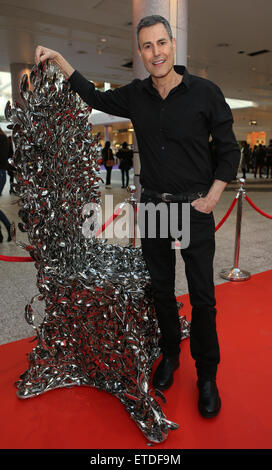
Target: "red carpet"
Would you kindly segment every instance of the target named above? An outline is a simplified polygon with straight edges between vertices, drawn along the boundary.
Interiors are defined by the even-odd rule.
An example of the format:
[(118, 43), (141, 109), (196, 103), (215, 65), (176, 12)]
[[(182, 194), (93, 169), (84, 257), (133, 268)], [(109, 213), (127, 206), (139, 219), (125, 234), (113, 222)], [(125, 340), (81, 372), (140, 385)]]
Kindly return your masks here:
[[(182, 366), (175, 374), (174, 386), (164, 393), (168, 403), (162, 405), (166, 418), (180, 424), (179, 430), (169, 432), (168, 438), (163, 444), (154, 445), (151, 449), (271, 449), (272, 419), (271, 392), (272, 378), (271, 358), (272, 352), (272, 317), (271, 300), (272, 270), (254, 276), (248, 281), (240, 283), (228, 282), (216, 287), (218, 315), (217, 323), (221, 349), (221, 362), (218, 373), (218, 384), (222, 401), (221, 413), (215, 418), (207, 420), (199, 415), (197, 407), (197, 395), (195, 371), (189, 348), (189, 339), (183, 340), (181, 356)], [(14, 383), (28, 366), (26, 353), (32, 350), (34, 344), (27, 339), (2, 345), (0, 349), (1, 369), (0, 390), (1, 416), (1, 449), (150, 449), (146, 444), (147, 441), (130, 417), (119, 400), (111, 395), (93, 388), (81, 387), (54, 390), (34, 398), (23, 400), (17, 398)], [(181, 297), (184, 304), (182, 311), (190, 320), (188, 295)]]

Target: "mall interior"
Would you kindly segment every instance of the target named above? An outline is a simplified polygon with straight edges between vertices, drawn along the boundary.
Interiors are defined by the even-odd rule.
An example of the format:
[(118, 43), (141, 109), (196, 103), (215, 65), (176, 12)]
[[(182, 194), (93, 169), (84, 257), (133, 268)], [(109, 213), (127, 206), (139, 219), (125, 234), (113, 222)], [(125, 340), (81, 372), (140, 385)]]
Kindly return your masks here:
[[(268, 403), (267, 390), (257, 401), (258, 383), (265, 388), (268, 372), (260, 379), (256, 358), (268, 357), (271, 326), (265, 326), (265, 307), (255, 306), (254, 301), (263, 302), (268, 294), (269, 284), (261, 284), (258, 276), (271, 272), (272, 167), (268, 166), (266, 157), (272, 138), (272, 43), (271, 27), (272, 3), (266, 0), (123, 0), (34, 0), (2, 0), (0, 4), (0, 126), (7, 136), (12, 136), (12, 130), (5, 114), (6, 102), (24, 104), (20, 92), (20, 83), (25, 74), (29, 77), (34, 64), (35, 48), (40, 45), (57, 51), (101, 92), (127, 85), (135, 78), (145, 79), (148, 75), (137, 53), (136, 27), (140, 19), (149, 15), (158, 14), (168, 19), (177, 42), (175, 64), (186, 66), (189, 73), (212, 81), (220, 87), (233, 115), (233, 130), (241, 151), (241, 160), (236, 178), (228, 184), (214, 210), (215, 224), (219, 224), (243, 187), (239, 234), (237, 204), (216, 233), (216, 252), (214, 260), (214, 281), (219, 293), (219, 305), (229, 301), (228, 307), (233, 313), (226, 333), (229, 343), (223, 346), (223, 355), (232, 362), (233, 369), (225, 386), (225, 394), (233, 399), (230, 383), (244, 378), (248, 393), (254, 396), (255, 405), (243, 406), (241, 397), (235, 412), (222, 408), (223, 431), (221, 435), (215, 422), (207, 433), (204, 423), (199, 422), (199, 435), (186, 432), (196, 417), (189, 409), (180, 411), (181, 420), (185, 420), (185, 431), (171, 442), (174, 448), (205, 446), (259, 448), (268, 446), (271, 405), (265, 419), (258, 415), (257, 402)], [(10, 173), (6, 172), (6, 180), (0, 199), (0, 210), (16, 228), (16, 241), (12, 240), (5, 222), (1, 217), (0, 270), (0, 347), (16, 344), (33, 336), (33, 328), (25, 319), (25, 307), (37, 293), (37, 270), (34, 262), (12, 262), (12, 258), (30, 256), (19, 243), (28, 244), (27, 233), (19, 230), (18, 199), (13, 191)], [(99, 134), (98, 152), (102, 151), (106, 141), (110, 142), (115, 161), (109, 186), (105, 188), (106, 172), (102, 163), (100, 188), (103, 206), (105, 196), (112, 195), (115, 209), (132, 197), (128, 187), (122, 187), (121, 173), (116, 154), (125, 141), (133, 152), (133, 165), (129, 171), (129, 185), (134, 185), (138, 199), (141, 189), (139, 180), (140, 162), (136, 137), (131, 120), (111, 115), (92, 109), (89, 118), (93, 134)], [(239, 330), (241, 339), (245, 322), (251, 330), (249, 334), (251, 346), (246, 347), (241, 355), (252, 359), (258, 379), (250, 378), (251, 365), (245, 366), (241, 373), (230, 350), (232, 335)], [(39, 437), (34, 445), (38, 448), (55, 447), (80, 448), (76, 431), (62, 441), (59, 435)], [(188, 289), (182, 257), (176, 256), (176, 296), (188, 296)], [(231, 270), (237, 261), (240, 268), (251, 274), (251, 278), (243, 283), (226, 281), (221, 274), (224, 269)], [(16, 432), (9, 426), (4, 446), (31, 447), (30, 438), (33, 431), (17, 433), (17, 444), (11, 444)], [(110, 446), (112, 436), (106, 427), (97, 433), (95, 446), (101, 446), (105, 435), (105, 447)], [(128, 449), (141, 444), (140, 434), (134, 443), (133, 427), (125, 445)], [(119, 237), (116, 230), (111, 241), (125, 247), (129, 242), (128, 237)], [(248, 144), (250, 151), (247, 165), (243, 168), (242, 159), (244, 142)], [(264, 155), (262, 165), (255, 166), (257, 150)], [(260, 349), (249, 349), (260, 335)], [(189, 311), (189, 300), (185, 300), (186, 315)], [(235, 348), (239, 349), (239, 341), (234, 340)], [(186, 392), (190, 396), (193, 389), (192, 385)], [(245, 290), (238, 294), (238, 284)], [(44, 315), (37, 305), (37, 315)], [(134, 246), (141, 246), (138, 237)], [(244, 197), (249, 196), (252, 206)], [(254, 425), (249, 421), (257, 417)], [(47, 412), (45, 407), (42, 412), (44, 417)], [(123, 415), (120, 424), (127, 419)], [(116, 437), (113, 446), (118, 447)], [(236, 418), (242, 410), (241, 419)], [(83, 437), (84, 446), (89, 445)], [(223, 372), (219, 380), (224, 381)], [(20, 430), (24, 427), (22, 418)]]
[[(212, 0), (207, 0), (202, 8), (197, 0), (183, 1), (161, 1), (149, 2), (117, 0), (89, 1), (81, 1), (78, 9), (70, 1), (64, 5), (62, 1), (45, 3), (28, 1), (23, 3), (10, 0), (1, 2), (1, 35), (0, 116), (3, 130), (10, 134), (4, 116), (4, 109), (7, 101), (12, 99), (21, 102), (18, 85), (22, 75), (29, 72), (34, 64), (33, 58), (36, 46), (40, 44), (60, 52), (65, 58), (100, 90), (114, 89), (131, 81), (135, 77), (144, 79), (147, 75), (137, 54), (137, 45), (135, 39), (135, 31), (137, 19), (154, 10), (168, 18), (177, 41), (176, 63), (187, 66), (190, 73), (211, 80), (220, 86), (233, 112), (235, 134), (238, 142), (247, 141), (252, 150), (255, 144), (268, 145), (271, 137), (271, 77), (269, 41), (269, 3), (264, 1), (258, 4), (258, 8), (248, 9), (246, 0), (240, 0), (233, 10), (232, 3), (225, 5)], [(101, 146), (109, 138), (115, 153), (124, 140), (133, 147), (133, 127), (130, 121), (120, 118), (99, 113), (93, 111), (91, 118), (94, 130), (101, 133)], [(261, 31), (256, 31), (255, 24), (262, 24)]]

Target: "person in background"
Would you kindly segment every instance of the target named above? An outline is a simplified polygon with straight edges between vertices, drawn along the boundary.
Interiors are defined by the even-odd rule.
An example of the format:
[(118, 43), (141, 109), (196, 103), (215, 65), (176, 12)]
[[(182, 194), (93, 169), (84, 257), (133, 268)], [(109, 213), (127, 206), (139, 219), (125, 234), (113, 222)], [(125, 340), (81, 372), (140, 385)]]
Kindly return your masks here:
[(249, 174), (250, 172), (250, 167), (252, 152), (249, 144), (247, 142), (246, 144), (246, 170)]
[(110, 146), (110, 141), (106, 141), (104, 148), (102, 150), (102, 155), (103, 165), (105, 166), (107, 174), (106, 175), (106, 183), (105, 187), (108, 189), (112, 188), (111, 187), (111, 178), (112, 166), (113, 168), (115, 162), (114, 159), (112, 150)]
[(262, 178), (262, 169), (264, 165), (265, 157), (265, 150), (262, 144), (259, 144), (256, 150), (256, 154), (254, 172), (255, 179), (258, 171), (259, 169), (259, 177)]
[(270, 142), (266, 149), (266, 161), (267, 173), (266, 178), (269, 178), (269, 168), (270, 170), (270, 175), (272, 178), (272, 139), (270, 139)]
[(247, 142), (245, 141), (242, 142), (241, 155), (241, 167), (243, 174), (243, 178), (246, 179), (246, 172), (249, 172), (249, 169), (251, 152), (250, 148)]
[[(9, 220), (2, 210), (0, 210), (0, 221), (4, 224), (6, 229), (8, 233), (8, 237), (7, 241), (9, 242), (12, 240), (11, 237), (11, 232), (10, 234), (11, 228), (11, 224)], [(1, 229), (1, 225), (0, 228), (0, 243), (4, 242), (3, 241), (3, 235)]]
[(255, 176), (255, 166), (257, 158), (258, 148), (256, 144), (255, 144), (252, 151), (251, 163), (252, 167), (252, 174), (253, 172)]
[[(122, 178), (122, 188), (124, 188), (128, 186), (129, 182), (129, 171), (132, 166), (133, 162), (133, 154), (132, 150), (128, 148), (128, 146), (127, 142), (123, 142), (122, 147), (117, 153), (116, 156), (118, 158), (119, 164), (119, 169), (121, 170)], [(125, 180), (125, 176), (126, 178), (126, 183)]]
[(6, 174), (8, 162), (9, 154), (9, 146), (8, 139), (6, 135), (0, 127), (0, 197), (2, 194), (2, 192), (6, 183)]

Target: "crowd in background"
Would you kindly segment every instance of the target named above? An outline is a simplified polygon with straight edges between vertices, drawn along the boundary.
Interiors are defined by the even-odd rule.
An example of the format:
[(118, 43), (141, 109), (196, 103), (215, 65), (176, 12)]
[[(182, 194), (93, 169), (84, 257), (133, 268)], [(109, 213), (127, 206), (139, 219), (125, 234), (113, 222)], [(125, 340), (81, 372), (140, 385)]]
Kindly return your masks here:
[[(249, 144), (245, 141), (241, 141), (241, 156), (239, 168), (238, 170), (243, 173), (243, 178), (247, 179), (246, 178), (246, 174), (253, 174), (255, 178), (259, 177), (260, 178), (272, 178), (272, 139), (270, 139), (269, 145), (259, 144), (254, 145), (252, 149)], [(216, 144), (212, 139), (210, 142), (210, 148), (211, 156), (214, 168), (215, 169), (217, 164), (216, 149)]]
[[(121, 148), (117, 151), (116, 156), (117, 161), (120, 171), (121, 169), (121, 174), (122, 188), (126, 188), (129, 183), (129, 171), (133, 165), (133, 152), (128, 146), (127, 142), (123, 142)], [(113, 166), (116, 164), (112, 149), (111, 150), (111, 145), (110, 141), (106, 141), (104, 146), (102, 150), (102, 162), (106, 170), (106, 181), (105, 188), (110, 190), (111, 186), (111, 174)]]
[(246, 178), (246, 173), (253, 173), (255, 178), (259, 177), (260, 178), (266, 177), (267, 178), (272, 177), (272, 139), (271, 139), (268, 146), (262, 144), (254, 145), (252, 150), (247, 142), (242, 142), (241, 153), (240, 167), (244, 178)]

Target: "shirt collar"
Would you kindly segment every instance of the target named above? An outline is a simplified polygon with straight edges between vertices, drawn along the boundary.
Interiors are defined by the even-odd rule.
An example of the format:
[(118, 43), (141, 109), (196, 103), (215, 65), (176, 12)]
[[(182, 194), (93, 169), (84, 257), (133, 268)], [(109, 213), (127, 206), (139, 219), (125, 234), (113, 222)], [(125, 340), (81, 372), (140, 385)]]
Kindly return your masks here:
[[(184, 84), (188, 89), (190, 85), (190, 75), (187, 69), (184, 65), (174, 65), (174, 69), (178, 74), (183, 75), (183, 77), (182, 81), (179, 86), (181, 86), (184, 82)], [(147, 78), (142, 81), (144, 87), (148, 89), (149, 91), (154, 92), (154, 88), (152, 82), (152, 78), (150, 74), (148, 78)]]
[(174, 65), (174, 70), (178, 73), (184, 76), (183, 77), (182, 84), (183, 82), (188, 89), (190, 85), (190, 75), (187, 69), (184, 65)]

